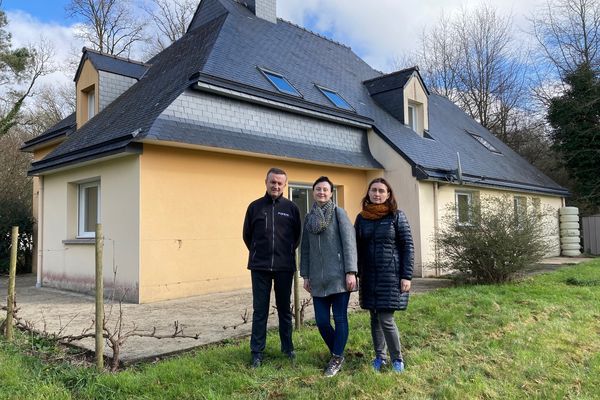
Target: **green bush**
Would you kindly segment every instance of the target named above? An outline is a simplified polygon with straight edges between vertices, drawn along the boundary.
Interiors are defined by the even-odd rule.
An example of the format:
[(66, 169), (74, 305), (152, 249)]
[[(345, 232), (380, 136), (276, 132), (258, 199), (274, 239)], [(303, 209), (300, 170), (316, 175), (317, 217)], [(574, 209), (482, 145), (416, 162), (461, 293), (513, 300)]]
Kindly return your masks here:
[(439, 265), (442, 269), (458, 271), (477, 283), (500, 283), (510, 281), (517, 274), (532, 264), (540, 261), (549, 249), (548, 236), (557, 234), (555, 224), (550, 222), (557, 218), (550, 218), (552, 211), (536, 209), (529, 198), (527, 207), (523, 203), (517, 205), (511, 196), (487, 196), (467, 206), (468, 210), (464, 210), (470, 215), (470, 223), (461, 223), (457, 221), (455, 207), (450, 207), (445, 217), (436, 241), (439, 251)]

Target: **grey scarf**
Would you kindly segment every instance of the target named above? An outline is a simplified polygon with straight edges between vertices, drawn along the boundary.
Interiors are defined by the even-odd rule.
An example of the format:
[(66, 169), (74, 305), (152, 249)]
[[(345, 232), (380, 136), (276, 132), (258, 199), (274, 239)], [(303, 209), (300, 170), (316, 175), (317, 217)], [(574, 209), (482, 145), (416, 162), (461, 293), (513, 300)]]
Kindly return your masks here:
[(314, 234), (318, 234), (324, 231), (328, 227), (331, 222), (333, 218), (333, 214), (335, 210), (335, 205), (331, 199), (323, 207), (319, 206), (317, 202), (313, 203), (311, 210), (307, 216), (306, 221), (306, 226), (309, 232)]

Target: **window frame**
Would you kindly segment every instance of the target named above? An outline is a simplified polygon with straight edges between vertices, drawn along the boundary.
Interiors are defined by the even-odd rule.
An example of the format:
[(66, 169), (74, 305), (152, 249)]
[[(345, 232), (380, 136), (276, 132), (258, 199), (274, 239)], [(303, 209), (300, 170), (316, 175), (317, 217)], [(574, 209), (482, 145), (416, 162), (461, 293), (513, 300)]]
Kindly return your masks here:
[[(407, 108), (408, 114), (407, 126), (414, 131), (418, 133), (418, 121), (417, 106), (413, 104), (408, 104)], [(412, 119), (412, 124), (411, 122)]]
[[(261, 67), (257, 67), (258, 69), (271, 85), (277, 89), (281, 93), (297, 97), (303, 98), (300, 92), (286, 77), (281, 74)], [(278, 78), (282, 80), (293, 89), (293, 92), (280, 87), (271, 77), (272, 76)]]
[[(313, 190), (312, 185), (308, 184), (298, 183), (288, 183), (288, 198), (293, 202), (293, 189), (303, 189), (307, 190), (308, 197), (307, 212), (310, 212), (311, 207), (314, 202), (314, 199), (312, 195)], [(332, 199), (335, 205), (338, 205), (338, 186), (334, 184)], [(302, 222), (304, 222), (305, 215), (301, 215)]]
[(78, 199), (77, 206), (78, 204), (77, 215), (78, 220), (77, 225), (77, 238), (95, 238), (95, 227), (93, 231), (85, 231), (85, 222), (87, 211), (87, 204), (88, 200), (86, 197), (86, 189), (93, 187), (97, 187), (97, 223), (100, 223), (101, 211), (101, 184), (100, 180), (95, 180), (93, 181), (79, 183), (77, 187), (78, 193), (77, 192)]
[[(314, 84), (324, 96), (337, 108), (348, 111), (355, 112), (355, 110), (350, 104), (339, 92), (317, 84)], [(343, 103), (347, 105), (347, 107), (341, 106), (334, 101), (331, 96), (338, 97), (341, 101)]]
[(481, 145), (487, 149), (489, 151), (494, 154), (499, 155), (503, 155), (501, 151), (496, 148), (495, 146), (482, 136), (478, 134), (468, 131), (466, 132)]
[(93, 86), (92, 88), (86, 91), (85, 93), (86, 97), (87, 109), (87, 120), (89, 120), (95, 116), (96, 114), (95, 88)]
[(522, 195), (513, 195), (513, 207), (514, 217), (516, 221), (517, 225), (519, 225), (522, 223), (521, 216), (522, 214), (526, 219), (527, 215), (527, 197)]
[[(473, 211), (475, 192), (469, 191), (455, 191), (455, 206), (456, 224), (459, 226), (474, 226), (474, 218)], [(460, 217), (459, 196), (467, 196), (468, 201), (467, 202), (467, 221), (461, 221)]]

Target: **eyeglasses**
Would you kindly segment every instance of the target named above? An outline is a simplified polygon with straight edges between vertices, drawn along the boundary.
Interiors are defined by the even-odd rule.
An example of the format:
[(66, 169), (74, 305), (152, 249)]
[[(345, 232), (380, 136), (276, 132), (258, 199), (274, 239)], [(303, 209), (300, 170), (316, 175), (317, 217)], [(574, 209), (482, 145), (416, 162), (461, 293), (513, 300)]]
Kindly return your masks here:
[(387, 193), (387, 189), (379, 188), (379, 189), (374, 187), (369, 190), (370, 192), (375, 194), (377, 193), (381, 194), (385, 194)]

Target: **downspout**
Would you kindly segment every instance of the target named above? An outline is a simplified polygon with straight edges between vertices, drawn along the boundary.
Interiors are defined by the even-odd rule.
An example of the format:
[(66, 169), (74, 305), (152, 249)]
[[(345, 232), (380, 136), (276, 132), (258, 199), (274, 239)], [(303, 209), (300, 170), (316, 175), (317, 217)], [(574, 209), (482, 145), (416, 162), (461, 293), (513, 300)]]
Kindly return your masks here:
[(42, 288), (42, 279), (43, 257), (43, 212), (44, 184), (44, 177), (45, 176), (41, 175), (38, 177), (39, 181), (39, 186), (37, 222), (38, 227), (37, 228), (37, 273), (36, 288)]
[(440, 275), (439, 267), (439, 263), (438, 244), (437, 244), (439, 228), (438, 202), (439, 200), (439, 183), (434, 181), (433, 192), (433, 201), (434, 233), (434, 252), (435, 272), (436, 276)]

